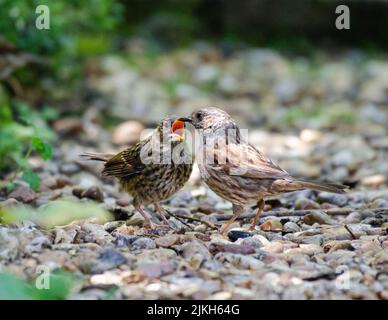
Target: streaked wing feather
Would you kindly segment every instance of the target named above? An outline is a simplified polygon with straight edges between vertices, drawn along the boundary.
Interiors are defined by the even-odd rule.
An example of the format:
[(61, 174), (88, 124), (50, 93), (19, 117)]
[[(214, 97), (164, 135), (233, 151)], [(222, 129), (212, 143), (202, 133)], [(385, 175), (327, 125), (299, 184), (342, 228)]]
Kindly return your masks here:
[[(230, 174), (234, 171), (241, 177), (247, 177), (257, 179), (278, 179), (291, 178), (291, 176), (284, 170), (267, 158), (262, 155), (257, 149), (250, 145), (246, 144), (228, 144), (227, 148), (215, 149), (215, 159), (218, 164), (212, 165), (212, 169)], [(225, 161), (218, 161), (221, 159), (227, 159), (226, 164)]]
[(108, 176), (114, 176), (120, 178), (128, 177), (135, 174), (139, 173), (144, 168), (144, 164), (141, 161), (140, 156), (140, 152), (141, 144), (139, 143), (134, 146), (124, 150), (116, 155), (106, 162), (105, 166), (102, 172), (103, 175)]

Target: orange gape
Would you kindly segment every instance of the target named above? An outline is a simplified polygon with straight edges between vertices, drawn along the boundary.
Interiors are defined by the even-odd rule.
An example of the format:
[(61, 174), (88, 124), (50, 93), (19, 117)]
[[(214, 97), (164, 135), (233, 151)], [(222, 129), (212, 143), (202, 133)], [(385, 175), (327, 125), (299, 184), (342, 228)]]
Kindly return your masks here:
[(174, 121), (171, 128), (171, 132), (179, 135), (183, 137), (184, 136), (185, 124), (184, 122), (177, 119), (177, 120)]
[(182, 130), (183, 128), (183, 131), (185, 127), (185, 123), (184, 122), (179, 120), (175, 120), (172, 125), (172, 129), (171, 129), (174, 133), (178, 130)]

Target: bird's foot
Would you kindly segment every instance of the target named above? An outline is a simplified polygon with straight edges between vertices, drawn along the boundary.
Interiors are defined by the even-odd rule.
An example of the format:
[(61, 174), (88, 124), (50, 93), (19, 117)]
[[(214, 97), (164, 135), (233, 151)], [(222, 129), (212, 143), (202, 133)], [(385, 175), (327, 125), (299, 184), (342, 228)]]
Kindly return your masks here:
[(223, 236), (225, 236), (225, 235), (229, 229), (230, 225), (231, 224), (226, 223), (228, 224), (221, 225), (223, 226), (219, 229), (219, 233)]
[(248, 230), (246, 231), (251, 232), (256, 230), (256, 225), (252, 225), (246, 229)]

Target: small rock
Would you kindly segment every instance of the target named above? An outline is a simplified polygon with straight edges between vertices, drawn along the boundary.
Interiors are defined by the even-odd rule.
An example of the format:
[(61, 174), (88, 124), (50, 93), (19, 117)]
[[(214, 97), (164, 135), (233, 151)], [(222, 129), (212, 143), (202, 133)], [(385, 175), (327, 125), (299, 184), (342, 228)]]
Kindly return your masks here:
[(343, 240), (339, 241), (335, 240), (333, 240), (325, 243), (325, 244), (323, 247), (324, 252), (327, 253), (331, 253), (337, 250), (354, 250), (354, 246), (353, 248), (352, 243), (350, 240)]
[(361, 180), (361, 184), (365, 186), (370, 187), (376, 188), (380, 186), (385, 185), (387, 182), (388, 181), (386, 176), (382, 174), (376, 174), (378, 175), (374, 175), (362, 178)]
[(139, 237), (132, 243), (131, 248), (134, 250), (144, 250), (155, 249), (156, 247), (155, 241), (149, 238), (145, 237)]
[(256, 257), (242, 255), (229, 252), (220, 252), (215, 255), (214, 260), (219, 261), (223, 264), (230, 264), (234, 267), (239, 269), (252, 270), (260, 270), (264, 268), (264, 263), (261, 261), (255, 258)]
[(201, 265), (204, 260), (212, 258), (211, 257), (211, 255), (207, 247), (200, 242), (198, 241), (190, 241), (192, 242), (187, 242), (182, 245), (182, 255), (189, 263), (194, 269), (198, 269)]
[(306, 198), (301, 198), (303, 199), (297, 199), (295, 203), (295, 209), (300, 210), (315, 209), (319, 209), (320, 207), (320, 205), (314, 201)]
[(240, 230), (230, 230), (228, 233), (228, 238), (233, 242), (234, 242), (238, 239), (243, 238), (247, 238), (252, 236), (252, 233), (246, 231)]
[(58, 227), (54, 228), (54, 244), (65, 243), (73, 243), (81, 228), (77, 225), (69, 225), (71, 226), (63, 227)]
[(70, 260), (70, 256), (67, 252), (59, 250), (44, 249), (42, 253), (37, 256), (37, 259), (39, 263), (49, 267), (50, 268), (59, 268), (63, 267), (66, 263), (66, 262)]
[(360, 212), (354, 211), (356, 212), (351, 212), (343, 221), (344, 224), (349, 224), (358, 223), (360, 222), (362, 218), (362, 214)]
[(277, 219), (267, 219), (265, 222), (260, 225), (260, 229), (264, 231), (278, 231), (282, 230), (283, 226), (281, 222)]
[(346, 195), (330, 193), (328, 192), (320, 192), (316, 200), (322, 203), (322, 202), (326, 202), (334, 204), (341, 207), (347, 204), (348, 200), (347, 196)]
[(283, 247), (284, 247), (282, 243), (275, 241), (271, 242), (270, 242), (263, 247), (263, 250), (269, 253), (279, 253), (283, 252)]
[(22, 185), (19, 185), (15, 190), (11, 192), (8, 197), (11, 198), (13, 198), (24, 203), (29, 203), (34, 201), (37, 197), (37, 195), (33, 190), (26, 186)]
[(208, 226), (204, 224), (199, 224), (201, 225), (197, 225), (194, 229), (195, 232), (204, 233), (205, 233), (208, 228)]
[(127, 262), (127, 260), (122, 254), (115, 250), (110, 248), (108, 248), (103, 250), (97, 259), (96, 263), (93, 265), (91, 270), (94, 274), (103, 272), (117, 267)]
[(79, 165), (73, 162), (69, 162), (71, 163), (65, 163), (61, 165), (59, 169), (61, 173), (68, 175), (74, 174), (80, 172), (80, 168)]
[(105, 230), (101, 225), (89, 223), (86, 223), (82, 225), (82, 230), (86, 232), (85, 233), (84, 238), (85, 242), (96, 242), (96, 243), (101, 245), (109, 243), (113, 241), (113, 237), (107, 232)]
[(252, 236), (254, 237), (242, 238), (238, 239), (235, 243), (241, 245), (246, 246), (250, 246), (256, 248), (260, 248), (264, 246), (264, 244), (262, 240), (257, 236)]
[(250, 245), (227, 244), (217, 243), (212, 243), (209, 248), (209, 250), (213, 255), (219, 252), (227, 252), (232, 253), (245, 255), (252, 254), (256, 252), (254, 247)]
[(379, 199), (375, 199), (370, 205), (370, 208), (372, 209), (387, 208), (388, 210), (388, 201), (384, 199), (378, 198)]
[(113, 242), (115, 243), (117, 247), (131, 247), (132, 243), (139, 237), (135, 236), (130, 236), (128, 235), (115, 232), (114, 235), (115, 238)]
[(297, 232), (301, 231), (301, 228), (295, 223), (290, 221), (286, 223), (285, 223), (283, 227), (283, 231), (286, 232)]
[(83, 129), (82, 123), (80, 119), (78, 118), (64, 118), (66, 119), (61, 119), (54, 122), (53, 127), (56, 132), (62, 135), (70, 135), (79, 134)]
[(164, 248), (170, 247), (176, 244), (180, 241), (180, 236), (175, 234), (170, 234), (156, 239), (155, 242), (157, 246), (162, 247), (166, 247)]
[(85, 197), (101, 202), (103, 202), (104, 198), (104, 196), (100, 188), (98, 187), (91, 187), (86, 190), (86, 191), (82, 193), (81, 197)]
[(330, 217), (330, 216), (323, 212), (319, 211), (314, 211), (310, 213), (305, 215), (303, 220), (305, 224), (312, 225), (315, 223), (322, 224), (331, 224), (333, 223), (331, 218)]
[(169, 261), (176, 258), (177, 255), (175, 251), (170, 249), (163, 248), (159, 248), (157, 249), (152, 249), (146, 250), (137, 255), (138, 261), (153, 261), (158, 262)]
[(85, 189), (78, 187), (76, 187), (72, 189), (72, 194), (75, 196), (79, 198), (82, 198), (82, 195), (85, 191)]
[(141, 262), (140, 264), (139, 262), (138, 270), (143, 273), (146, 277), (153, 278), (159, 278), (162, 276), (173, 273), (175, 270), (175, 266), (173, 262)]
[(304, 244), (316, 244), (321, 245), (324, 241), (325, 238), (324, 235), (323, 235), (317, 234), (319, 235), (306, 236), (298, 239), (299, 241), (297, 242)]
[(388, 300), (388, 290), (383, 290), (379, 292), (379, 297), (384, 300)]
[(25, 251), (28, 253), (41, 252), (43, 248), (49, 247), (51, 244), (49, 240), (46, 236), (40, 236), (33, 239), (32, 240), (25, 248)]
[(121, 198), (116, 200), (116, 204), (121, 207), (125, 207), (129, 205), (131, 203), (126, 199)]
[(116, 274), (112, 272), (104, 272), (106, 273), (93, 275), (90, 278), (90, 282), (91, 284), (96, 286), (103, 285), (120, 285), (122, 279), (121, 275)]

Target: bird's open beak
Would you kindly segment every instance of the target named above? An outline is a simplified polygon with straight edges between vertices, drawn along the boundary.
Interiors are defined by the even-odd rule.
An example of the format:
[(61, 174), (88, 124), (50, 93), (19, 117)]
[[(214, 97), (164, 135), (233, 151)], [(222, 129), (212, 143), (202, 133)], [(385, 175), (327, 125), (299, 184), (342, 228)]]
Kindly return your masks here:
[(185, 137), (185, 125), (184, 121), (180, 120), (181, 119), (176, 119), (173, 123), (171, 128), (171, 132), (175, 141), (182, 142), (184, 141)]
[(183, 117), (176, 119), (179, 121), (186, 122), (190, 122), (191, 124), (192, 120), (191, 117)]

